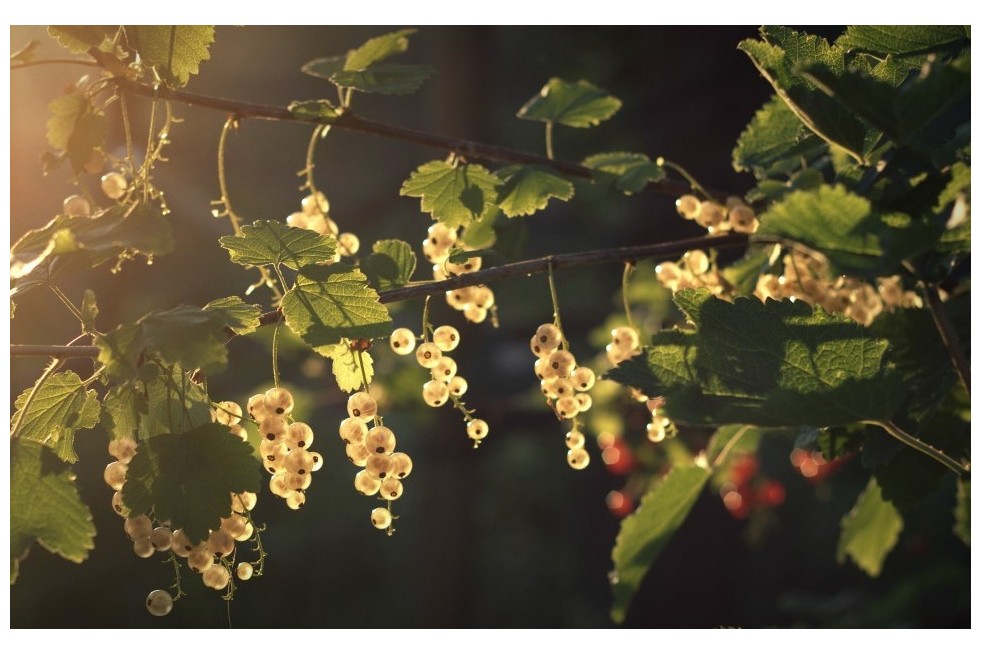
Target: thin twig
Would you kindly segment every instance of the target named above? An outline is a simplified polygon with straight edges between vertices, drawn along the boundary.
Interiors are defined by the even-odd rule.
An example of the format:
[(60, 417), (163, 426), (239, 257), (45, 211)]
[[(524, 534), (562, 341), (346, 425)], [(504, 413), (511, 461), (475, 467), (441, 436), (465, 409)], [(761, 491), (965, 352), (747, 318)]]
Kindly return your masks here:
[(906, 432), (892, 421), (864, 421), (864, 423), (879, 426), (902, 443), (928, 456), (958, 474), (966, 477), (970, 475), (970, 465), (959, 461), (937, 449), (931, 445)]
[(954, 366), (966, 390), (970, 393), (970, 366), (953, 325), (944, 307), (936, 285), (924, 283), (923, 288), (924, 296), (933, 319), (943, 343), (948, 351)]

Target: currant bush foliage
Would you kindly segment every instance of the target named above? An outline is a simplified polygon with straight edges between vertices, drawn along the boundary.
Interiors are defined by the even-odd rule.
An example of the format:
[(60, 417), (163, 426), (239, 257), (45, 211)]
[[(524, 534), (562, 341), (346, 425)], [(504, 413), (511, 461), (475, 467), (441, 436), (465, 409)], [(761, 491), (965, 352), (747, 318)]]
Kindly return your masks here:
[[(970, 160), (970, 33), (962, 27), (857, 26), (832, 41), (779, 26), (738, 44), (775, 93), (751, 119), (733, 149), (732, 166), (756, 180), (745, 198), (714, 198), (678, 165), (634, 151), (601, 152), (583, 158), (580, 177), (625, 195), (637, 194), (679, 171), (694, 193), (678, 199), (679, 213), (716, 235), (735, 230), (749, 235), (745, 254), (730, 264), (716, 251), (694, 250), (645, 272), (662, 284), (654, 293), (628, 284), (633, 262), (625, 270), (624, 313), (608, 319), (608, 378), (634, 393), (651, 411), (636, 510), (624, 519), (612, 553), (612, 620), (621, 623), (644, 576), (708, 487), (718, 489), (731, 513), (738, 507), (721, 492), (732, 472), (766, 440), (833, 461), (856, 455), (870, 473), (866, 489), (842, 523), (837, 557), (876, 577), (904, 531), (904, 514), (955, 474), (953, 531), (968, 544), (970, 531), (969, 399), (956, 368), (959, 352), (969, 350)], [(72, 561), (82, 561), (93, 545), (94, 526), (71, 475), (76, 433), (100, 424), (120, 445), (134, 439), (119, 509), (183, 532), (191, 546), (247, 519), (244, 497), (260, 490), (258, 462), (284, 458), (278, 442), (257, 447), (237, 420), (260, 422), (256, 396), (240, 418), (212, 400), (202, 380), (228, 364), (227, 341), (274, 323), (274, 372), (278, 329), (287, 330), (318, 355), (330, 358), (337, 387), (364, 402), (375, 372), (370, 342), (390, 339), (399, 354), (414, 352), (415, 333), (394, 335), (385, 294), (414, 284), (418, 258), (411, 243), (383, 238), (359, 256), (355, 235), (339, 232), (314, 184), (309, 153), (302, 220), (296, 226), (269, 219), (242, 224), (222, 186), (215, 216), (231, 219), (231, 233), (218, 239), (230, 260), (260, 277), (246, 294), (262, 288), (270, 298), (251, 303), (234, 294), (197, 306), (161, 308), (111, 329), (98, 330), (96, 294), (87, 290), (78, 307), (56, 287), (60, 277), (110, 263), (115, 270), (174, 250), (164, 191), (154, 185), (151, 172), (169, 141), (170, 106), (163, 126), (151, 131), (145, 161), (109, 157), (107, 106), (120, 100), (114, 90), (185, 87), (208, 58), (215, 31), (209, 26), (52, 26), (48, 33), (70, 52), (88, 57), (106, 71), (103, 79), (82, 82), (48, 105), (46, 172), (67, 163), (78, 178), (110, 171), (101, 208), (78, 196), (45, 226), (29, 231), (11, 247), (11, 303), (41, 287), (54, 290), (98, 351), (95, 374), (86, 381), (54, 362), (16, 399), (11, 424), (11, 581), (34, 541)], [(495, 167), (468, 151), (420, 164), (393, 194), (414, 197), (433, 222), (424, 249), (437, 280), (477, 270), (517, 220), (574, 198), (570, 167), (552, 161), (555, 125), (586, 129), (616, 116), (622, 101), (590, 82), (553, 78), (517, 112), (517, 118), (544, 123), (546, 157)], [(401, 95), (414, 92), (434, 73), (428, 66), (389, 61), (407, 52), (413, 30), (400, 30), (371, 39), (344, 54), (311, 60), (301, 70), (334, 86), (339, 100), (298, 99), (287, 108), (292, 118), (317, 124), (311, 145), (349, 117), (355, 92)], [(446, 380), (432, 379), (423, 396), (434, 407), (449, 402), (462, 412), (473, 443), (484, 442), (490, 427), (460, 400), (468, 385), (442, 355), (424, 309), (422, 346), (446, 360)], [(625, 423), (602, 406), (612, 399), (599, 389), (579, 401), (597, 417), (574, 423), (566, 438), (573, 469), (589, 464), (583, 430), (602, 425), (621, 431)], [(359, 490), (382, 488), (389, 460), (369, 452), (349, 424), (341, 431), (350, 460), (366, 467), (355, 481)], [(544, 387), (548, 404), (562, 420), (572, 386)], [(716, 433), (702, 452), (686, 438), (689, 426), (711, 426)], [(668, 325), (652, 334), (640, 333), (631, 322), (632, 311)], [(555, 306), (555, 324), (542, 325), (573, 364)], [(655, 309), (669, 293), (682, 318), (672, 323)], [(390, 532), (394, 515), (382, 506), (371, 513), (374, 526)], [(623, 439), (597, 427), (600, 449), (625, 448)], [(262, 574), (261, 559), (238, 564), (240, 579)], [(496, 309), (489, 288), (474, 286), (487, 296), (478, 321)], [(155, 591), (156, 611), (169, 612), (171, 595)], [(393, 477), (384, 483), (390, 499), (401, 495), (401, 483)], [(13, 63), (32, 61), (31, 44), (12, 56)], [(400, 454), (401, 478), (412, 468), (408, 455)], [(373, 439), (387, 433), (376, 417)], [(936, 323), (951, 323), (941, 340)]]

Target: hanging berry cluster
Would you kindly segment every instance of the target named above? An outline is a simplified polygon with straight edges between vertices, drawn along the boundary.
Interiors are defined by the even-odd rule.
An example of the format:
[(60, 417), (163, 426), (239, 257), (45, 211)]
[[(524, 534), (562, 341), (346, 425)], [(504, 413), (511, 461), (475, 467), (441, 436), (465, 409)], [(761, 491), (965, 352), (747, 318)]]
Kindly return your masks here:
[[(423, 254), (433, 266), (433, 280), (440, 280), (480, 270), (482, 265), (482, 258), (478, 256), (469, 257), (461, 263), (454, 263), (450, 261), (453, 251), (459, 247), (457, 231), (438, 222), (431, 225), (428, 229), (428, 235), (422, 245)], [(446, 302), (453, 308), (462, 312), (468, 321), (478, 323), (485, 321), (490, 311), (494, 325), (495, 299), (492, 290), (485, 285), (462, 288), (446, 292)], [(470, 250), (464, 246), (464, 251)]]
[(298, 228), (311, 230), (323, 235), (331, 235), (336, 237), (338, 246), (333, 262), (338, 262), (342, 256), (352, 257), (360, 250), (360, 241), (354, 233), (348, 232), (340, 232), (337, 224), (329, 215), (329, 201), (322, 192), (318, 191), (303, 198), (301, 202), (301, 211), (290, 214), (286, 220), (287, 225)]

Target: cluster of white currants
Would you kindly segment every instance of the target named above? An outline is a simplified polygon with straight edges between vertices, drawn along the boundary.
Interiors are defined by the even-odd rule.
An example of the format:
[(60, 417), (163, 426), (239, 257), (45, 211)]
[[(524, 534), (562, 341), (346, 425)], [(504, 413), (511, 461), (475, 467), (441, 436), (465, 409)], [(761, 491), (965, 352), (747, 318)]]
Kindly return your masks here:
[(539, 325), (530, 342), (530, 349), (537, 358), (533, 369), (540, 382), (540, 388), (559, 420), (573, 420), (573, 429), (567, 433), (565, 440), (568, 449), (567, 460), (572, 469), (583, 470), (589, 463), (589, 455), (585, 448), (585, 436), (578, 430), (576, 417), (592, 408), (592, 398), (588, 392), (595, 385), (596, 377), (592, 369), (584, 366), (578, 367), (575, 358), (569, 350), (564, 347), (562, 331), (553, 323)]
[(260, 451), (264, 467), (271, 476), (269, 487), (273, 494), (284, 499), (289, 509), (300, 509), (306, 501), (304, 492), (312, 483), (312, 472), (319, 470), (324, 465), (321, 454), (309, 450), (314, 438), (314, 433), (308, 424), (292, 420), (294, 401), (291, 392), (281, 387), (273, 387), (263, 394), (256, 394), (249, 399), (247, 408), (249, 413), (259, 424), (259, 433), (261, 438)]
[(683, 218), (694, 221), (707, 230), (709, 234), (717, 234), (732, 231), (750, 234), (755, 233), (760, 225), (753, 209), (737, 196), (731, 196), (726, 199), (725, 206), (713, 200), (705, 200), (701, 201), (694, 195), (684, 195), (676, 200), (676, 209)]
[(704, 250), (693, 250), (685, 253), (679, 262), (673, 262), (669, 261), (658, 264), (656, 268), (656, 276), (660, 283), (674, 293), (681, 289), (707, 288), (715, 295), (721, 294), (724, 289), (724, 283), (714, 262)]
[[(437, 222), (428, 227), (428, 235), (422, 245), (423, 254), (432, 265), (433, 280), (443, 280), (450, 277), (478, 271), (482, 265), (482, 259), (478, 256), (470, 257), (462, 263), (451, 263), (449, 259), (453, 248), (457, 245), (457, 231)], [(488, 286), (481, 285), (465, 287), (446, 292), (446, 301), (453, 308), (462, 312), (469, 322), (482, 323), (495, 308), (495, 299), (492, 290)]]
[(667, 438), (676, 437), (678, 430), (674, 423), (669, 419), (661, 414), (660, 411), (665, 405), (665, 398), (661, 396), (652, 398), (640, 395), (639, 401), (645, 402), (648, 409), (651, 413), (652, 419), (646, 426), (646, 435), (649, 441), (656, 443), (660, 442)]
[[(115, 171), (103, 175), (101, 179), (101, 189), (108, 198), (115, 200), (122, 198), (127, 192), (129, 185), (124, 175)], [(72, 217), (76, 216), (87, 217), (92, 215), (92, 205), (85, 196), (75, 194), (65, 198), (63, 202), (63, 214)]]
[(416, 360), (420, 366), (430, 371), (431, 380), (423, 384), (422, 397), (430, 407), (439, 407), (451, 400), (464, 414), (467, 425), (467, 435), (473, 440), (475, 448), (487, 436), (489, 429), (487, 423), (481, 419), (473, 418), (474, 412), (466, 409), (459, 400), (468, 390), (468, 381), (457, 373), (457, 364), (453, 358), (445, 354), (454, 350), (460, 342), (460, 335), (457, 329), (449, 325), (443, 325), (433, 330), (432, 341), (425, 341), (416, 348), (416, 336), (407, 328), (396, 328), (390, 338), (390, 345), (396, 354), (407, 355), (415, 351)]
[(606, 347), (606, 355), (609, 362), (615, 366), (624, 361), (640, 353), (640, 337), (638, 332), (635, 328), (627, 326), (620, 326), (611, 330), (611, 341)]
[[(345, 450), (347, 457), (354, 465), (363, 468), (355, 475), (354, 484), (357, 491), (367, 496), (379, 495), (387, 502), (387, 506), (375, 508), (371, 513), (371, 522), (377, 528), (393, 534), (391, 503), (403, 495), (403, 481), (412, 471), (412, 460), (407, 454), (395, 451), (396, 439), (394, 432), (382, 424), (376, 400), (367, 392), (359, 391), (350, 396), (347, 403), (348, 417), (340, 422), (339, 435), (346, 445)], [(374, 425), (369, 428), (370, 421)]]
[(333, 262), (340, 261), (341, 256), (354, 256), (360, 248), (360, 241), (354, 233), (348, 232), (340, 233), (337, 223), (329, 217), (329, 201), (323, 193), (319, 191), (303, 198), (301, 202), (301, 211), (292, 213), (287, 217), (286, 222), (289, 226), (313, 231), (323, 235), (329, 234), (335, 236), (337, 240), (338, 247)]

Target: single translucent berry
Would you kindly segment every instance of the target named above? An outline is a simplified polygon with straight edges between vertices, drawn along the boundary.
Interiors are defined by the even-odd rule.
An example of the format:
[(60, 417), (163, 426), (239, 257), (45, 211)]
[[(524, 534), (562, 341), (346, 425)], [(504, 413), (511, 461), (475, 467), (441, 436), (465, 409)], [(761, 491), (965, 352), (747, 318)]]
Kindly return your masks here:
[(211, 532), (206, 542), (207, 549), (216, 557), (228, 556), (234, 550), (235, 546), (233, 537), (228, 533), (220, 529), (219, 530)]
[(383, 426), (375, 426), (369, 430), (365, 440), (365, 446), (370, 453), (383, 454), (390, 454), (394, 451), (396, 444), (396, 438), (392, 430)]
[(361, 391), (353, 394), (349, 397), (347, 404), (347, 411), (350, 417), (355, 418), (366, 423), (376, 417), (378, 408), (377, 403), (367, 392)]
[(245, 427), (241, 424), (229, 426), (229, 432), (243, 441), (246, 442), (248, 441), (248, 433)]
[(691, 220), (696, 218), (698, 216), (701, 203), (694, 195), (684, 195), (676, 200), (676, 208), (678, 212), (683, 218)]
[(228, 533), (234, 540), (240, 536), (245, 532), (248, 522), (245, 517), (237, 513), (234, 513), (229, 516), (222, 519), (220, 525), (222, 531)]
[(290, 473), (304, 475), (312, 471), (313, 466), (313, 457), (309, 452), (303, 449), (296, 449), (289, 452), (284, 459), (284, 467)]
[(403, 490), (402, 482), (397, 477), (389, 477), (381, 482), (379, 493), (382, 497), (388, 500), (395, 500), (401, 497)]
[(248, 562), (240, 562), (237, 566), (236, 570), (236, 574), (239, 579), (243, 581), (249, 580), (253, 576), (254, 568), (252, 564)]
[(179, 529), (172, 532), (172, 539), (171, 548), (173, 553), (181, 557), (188, 557), (194, 546), (189, 540), (183, 530)]
[(471, 303), (479, 309), (489, 310), (494, 306), (495, 302), (493, 291), (488, 286), (476, 286)]
[(122, 502), (122, 496), (121, 491), (116, 490), (114, 493), (111, 503), (114, 511), (120, 516), (125, 518), (129, 515), (129, 511)]
[(479, 441), (486, 437), (489, 431), (488, 425), (483, 419), (474, 419), (467, 422), (467, 431), (469, 438), (475, 441)]
[(585, 445), (585, 436), (578, 430), (572, 430), (567, 432), (565, 438), (565, 443), (568, 449), (573, 450), (581, 448)]
[(228, 586), (230, 579), (230, 574), (228, 569), (222, 564), (215, 564), (204, 571), (202, 578), (205, 586), (217, 590), (221, 590)]
[(312, 443), (314, 439), (314, 434), (312, 429), (308, 424), (298, 421), (289, 425), (286, 443), (291, 449), (307, 449)]
[(646, 435), (650, 442), (657, 443), (663, 441), (667, 435), (666, 424), (665, 426), (664, 421), (659, 419), (653, 421), (646, 426)]
[(445, 266), (449, 272), (454, 275), (460, 275), (477, 271), (481, 269), (482, 263), (481, 257), (471, 257), (462, 263), (449, 263)]
[(442, 223), (437, 222), (432, 224), (427, 231), (427, 240), (439, 248), (448, 249), (456, 243), (457, 237), (456, 229), (449, 228)]
[(611, 330), (611, 343), (615, 348), (623, 353), (630, 353), (636, 350), (640, 345), (640, 338), (638, 332), (633, 328), (625, 326), (621, 326)]
[(745, 205), (738, 205), (729, 210), (728, 221), (732, 229), (737, 232), (748, 233), (752, 233), (756, 232), (759, 226), (759, 222), (751, 208)]
[(567, 350), (558, 350), (549, 355), (548, 362), (549, 366), (555, 373), (558, 377), (563, 378), (568, 377), (576, 367), (576, 361), (574, 356)]
[(158, 590), (151, 591), (146, 600), (146, 606), (149, 613), (154, 616), (160, 617), (168, 615), (173, 607), (173, 601), (172, 597), (166, 590)]
[(127, 464), (117, 461), (109, 463), (104, 471), (104, 479), (107, 485), (117, 491), (121, 490), (126, 480), (127, 468)]
[(279, 442), (284, 442), (288, 434), (288, 425), (286, 421), (282, 416), (275, 414), (269, 414), (259, 423), (259, 433), (264, 440)]
[(253, 509), (257, 502), (257, 495), (252, 492), (244, 492), (238, 493), (232, 492), (231, 497), (232, 504), (231, 506), (232, 510), (238, 512), (244, 512)]
[(101, 181), (101, 187), (106, 196), (112, 200), (116, 200), (122, 197), (125, 193), (129, 185), (125, 177), (121, 174), (117, 172), (111, 172), (102, 176)]
[(253, 536), (254, 532), (254, 527), (251, 522), (246, 524), (245, 529), (243, 533), (234, 539), (239, 542), (243, 542), (249, 540)]
[(204, 545), (200, 545), (193, 548), (188, 554), (188, 565), (194, 572), (202, 573), (209, 569), (214, 563), (213, 555)]
[(86, 199), (81, 196), (68, 196), (61, 205), (62, 211), (69, 216), (88, 216), (92, 214), (92, 207)]
[(151, 540), (148, 538), (134, 541), (133, 546), (134, 553), (141, 558), (149, 558), (156, 552)]
[(219, 403), (215, 410), (214, 409), (217, 422), (228, 426), (232, 426), (240, 423), (243, 412), (241, 406), (233, 401), (224, 401)]
[(301, 207), (304, 214), (309, 216), (318, 215), (326, 215), (329, 211), (329, 201), (322, 192), (319, 191), (314, 194), (308, 195), (301, 200)]
[(446, 403), (450, 395), (448, 385), (442, 381), (436, 380), (430, 380), (423, 385), (422, 392), (422, 397), (427, 404), (432, 407), (439, 407)]
[(463, 308), (464, 317), (469, 321), (473, 323), (481, 323), (486, 320), (488, 312), (487, 308), (474, 304), (469, 304)]
[(454, 327), (450, 325), (444, 325), (437, 327), (433, 334), (433, 343), (439, 347), (441, 351), (446, 352), (452, 351), (459, 345), (460, 339), (459, 331)]
[(444, 265), (449, 256), (450, 252), (449, 248), (442, 248), (431, 243), (429, 239), (425, 239), (422, 243), (422, 251), (427, 261), (439, 267), (442, 272), (447, 275)]
[(575, 391), (573, 384), (566, 378), (557, 377), (557, 378), (545, 383), (547, 386), (549, 391), (548, 395), (553, 398), (560, 398), (574, 395)]
[(173, 536), (170, 528), (163, 526), (159, 526), (153, 530), (150, 536), (150, 542), (157, 551), (163, 551), (170, 550), (173, 542)]
[(323, 456), (319, 453), (310, 450), (310, 454), (313, 462), (311, 469), (311, 471), (315, 472), (321, 469), (324, 463)]
[(562, 333), (556, 325), (551, 323), (541, 324), (536, 330), (534, 337), (543, 349), (543, 353), (551, 353), (557, 350), (562, 341)]
[(366, 472), (373, 477), (381, 480), (385, 479), (389, 474), (391, 470), (391, 464), (389, 455), (383, 454), (374, 454), (366, 460), (365, 469)]
[(379, 529), (386, 529), (392, 524), (392, 517), (391, 513), (388, 509), (380, 507), (372, 510), (371, 515), (371, 521), (374, 526)]
[(247, 404), (247, 410), (250, 416), (256, 421), (261, 421), (269, 414), (268, 410), (266, 410), (264, 402), (265, 394), (256, 394), (251, 396)]
[(406, 355), (410, 353), (415, 349), (416, 343), (416, 337), (410, 329), (402, 327), (394, 330), (390, 337), (390, 345), (393, 351), (399, 355)]
[(462, 397), (467, 392), (468, 386), (468, 382), (464, 377), (457, 375), (453, 377), (448, 386), (450, 396), (458, 398)]
[(579, 411), (579, 404), (574, 396), (564, 396), (555, 401), (555, 409), (560, 418), (565, 419), (570, 419), (577, 415)]
[(580, 392), (589, 391), (594, 386), (596, 378), (594, 371), (590, 367), (580, 366), (569, 376), (569, 380), (576, 390)]
[(588, 452), (584, 448), (570, 449), (567, 455), (567, 461), (571, 468), (575, 470), (583, 470), (589, 465), (590, 459)]
[(137, 448), (137, 442), (133, 439), (129, 437), (120, 437), (110, 441), (108, 447), (109, 454), (124, 464), (128, 464), (132, 459), (136, 452)]
[(673, 262), (663, 262), (656, 266), (656, 277), (661, 284), (674, 292), (678, 290), (680, 282), (685, 278), (685, 273)]
[(292, 395), (287, 389), (277, 387), (268, 390), (264, 395), (263, 403), (268, 413), (284, 416), (288, 416), (292, 413), (294, 406), (294, 401)]
[(343, 442), (349, 444), (359, 444), (364, 442), (369, 430), (365, 422), (359, 418), (349, 417), (341, 421), (339, 428), (339, 434)]
[(351, 463), (357, 466), (364, 466), (368, 458), (373, 453), (366, 446), (364, 443), (359, 443), (355, 444), (346, 444), (345, 451), (347, 457)]
[(287, 473), (285, 471), (277, 473), (270, 478), (269, 487), (270, 491), (275, 495), (282, 498), (286, 498), (293, 489), (287, 484)]
[(288, 508), (292, 510), (299, 510), (305, 505), (305, 495), (303, 491), (295, 490), (288, 495), (285, 500)]
[(548, 355), (537, 360), (534, 365), (534, 371), (537, 378), (544, 382), (555, 380), (558, 376), (556, 372), (551, 368), (548, 357)]
[(416, 358), (419, 365), (425, 368), (430, 369), (434, 368), (442, 355), (440, 348), (431, 342), (426, 342), (419, 345), (416, 351)]
[(709, 270), (710, 262), (708, 255), (703, 250), (693, 250), (685, 253), (684, 258), (686, 267), (693, 275), (703, 275)]
[(457, 365), (455, 361), (452, 357), (444, 355), (439, 358), (437, 365), (430, 369), (432, 379), (445, 383), (449, 383), (457, 373)]
[(396, 478), (403, 479), (409, 476), (413, 466), (411, 458), (406, 453), (396, 452), (389, 455), (389, 462), (390, 466), (389, 475)]
[(286, 222), (288, 226), (300, 229), (312, 229), (311, 224), (310, 217), (302, 212), (293, 212), (287, 217)]
[(355, 475), (354, 482), (355, 489), (360, 493), (367, 496), (372, 496), (379, 492), (381, 484), (381, 480), (370, 473), (366, 470), (361, 470)]
[[(312, 476), (309, 472), (304, 474), (286, 472), (284, 482), (289, 491), (302, 491), (308, 489), (312, 482)], [(282, 497), (287, 498), (290, 494), (286, 494)]]
[(446, 292), (446, 299), (448, 304), (455, 309), (459, 310), (463, 310), (471, 303), (475, 287), (463, 287), (463, 288), (452, 290)]
[(344, 256), (353, 256), (360, 250), (360, 241), (356, 235), (350, 232), (346, 232), (339, 235), (337, 239), (338, 251)]
[(617, 365), (631, 357), (631, 354), (621, 350), (612, 344), (608, 344), (605, 349), (606, 355), (609, 362), (613, 365)]
[(128, 518), (124, 522), (124, 532), (134, 541), (149, 539), (153, 529), (151, 520), (145, 515), (140, 515)]
[(701, 202), (695, 221), (704, 228), (716, 227), (723, 223), (726, 219), (726, 214), (724, 208), (715, 202), (709, 201)]
[(579, 392), (581, 393), (576, 393), (574, 397), (576, 401), (578, 406), (578, 410), (580, 413), (585, 412), (592, 408), (592, 398), (588, 393)]
[(432, 267), (433, 279), (437, 281), (448, 279), (448, 275), (442, 264), (434, 264)]

